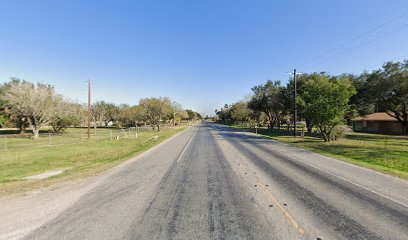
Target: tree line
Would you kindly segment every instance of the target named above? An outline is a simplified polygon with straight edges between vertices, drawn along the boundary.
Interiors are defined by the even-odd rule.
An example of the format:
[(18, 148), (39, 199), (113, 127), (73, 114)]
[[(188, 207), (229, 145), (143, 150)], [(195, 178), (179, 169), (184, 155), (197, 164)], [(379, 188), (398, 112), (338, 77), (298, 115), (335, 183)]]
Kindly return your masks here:
[[(53, 85), (42, 83), (33, 83), (15, 78), (11, 78), (11, 80), (0, 85), (0, 127), (15, 127), (20, 129), (20, 133), (24, 132), (26, 128), (32, 129), (34, 139), (38, 138), (40, 130), (45, 127), (49, 127), (55, 132), (60, 132), (69, 127), (87, 126), (87, 105), (71, 101), (57, 93)], [(181, 105), (167, 97), (142, 98), (137, 105), (122, 104), (116, 105), (116, 104), (103, 101), (96, 101), (91, 106), (92, 127), (105, 126), (134, 127), (144, 125), (150, 125), (159, 131), (163, 123), (177, 125), (182, 121), (191, 121), (203, 118), (200, 114), (190, 109), (183, 109)]]
[(400, 62), (387, 62), (380, 69), (369, 72), (366, 71), (357, 75), (347, 73), (335, 76), (323, 72), (298, 75), (296, 79), (297, 95), (295, 100), (294, 93), (294, 81), (293, 77), (285, 86), (279, 81), (269, 80), (265, 83), (252, 88), (252, 95), (247, 99), (229, 105), (227, 104), (222, 108), (215, 111), (218, 120), (225, 123), (245, 123), (252, 126), (267, 125), (269, 129), (280, 129), (283, 124), (293, 123), (293, 115), (296, 106), (299, 119), (304, 121), (309, 135), (315, 128), (325, 141), (330, 141), (336, 134), (336, 130), (345, 124), (351, 124), (351, 120), (355, 117), (370, 114), (376, 112), (385, 112), (399, 121), (404, 132), (408, 134), (408, 60)]

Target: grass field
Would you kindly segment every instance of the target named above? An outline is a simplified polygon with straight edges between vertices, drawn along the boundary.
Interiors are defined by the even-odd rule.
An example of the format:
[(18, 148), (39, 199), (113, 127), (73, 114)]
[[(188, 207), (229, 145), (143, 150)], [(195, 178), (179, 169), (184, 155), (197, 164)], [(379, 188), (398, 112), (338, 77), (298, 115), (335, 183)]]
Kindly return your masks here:
[[(258, 129), (258, 133), (266, 137), (274, 139), (288, 144), (324, 155), (342, 160), (379, 171), (406, 179), (408, 179), (408, 136), (400, 136), (358, 133), (353, 133), (348, 135), (344, 138), (333, 142), (325, 143), (322, 139), (315, 137), (293, 138), (292, 133), (287, 131), (281, 130), (268, 131), (267, 129)], [(255, 131), (240, 125), (233, 125), (230, 127), (238, 128), (247, 131)]]
[[(0, 194), (6, 194), (31, 188), (40, 185), (47, 185), (62, 179), (74, 178), (88, 176), (100, 172), (134, 156), (154, 146), (175, 134), (185, 129), (186, 126), (172, 128), (163, 128), (161, 132), (153, 131), (140, 132), (137, 138), (121, 131), (114, 132), (109, 129), (97, 129), (96, 136), (94, 131), (90, 141), (81, 138), (85, 129), (68, 129), (67, 133), (57, 136), (43, 136), (38, 140), (34, 140), (26, 138), (17, 138), (7, 139), (7, 150), (0, 151)], [(46, 172), (51, 170), (64, 170), (64, 173), (44, 180), (24, 180), (25, 177), (34, 175)], [(119, 140), (110, 140), (112, 136), (120, 135)]]

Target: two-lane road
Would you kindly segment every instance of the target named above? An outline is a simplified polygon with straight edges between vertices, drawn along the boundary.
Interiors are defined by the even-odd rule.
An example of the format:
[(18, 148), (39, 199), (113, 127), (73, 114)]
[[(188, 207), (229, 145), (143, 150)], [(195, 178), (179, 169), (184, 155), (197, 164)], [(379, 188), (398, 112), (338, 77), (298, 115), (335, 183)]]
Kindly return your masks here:
[(216, 124), (205, 123), (194, 127), (164, 143), (105, 180), (82, 197), (71, 207), (26, 237), (28, 239), (408, 239), (408, 183), (401, 180), (332, 159), (291, 147), (247, 133), (241, 133)]

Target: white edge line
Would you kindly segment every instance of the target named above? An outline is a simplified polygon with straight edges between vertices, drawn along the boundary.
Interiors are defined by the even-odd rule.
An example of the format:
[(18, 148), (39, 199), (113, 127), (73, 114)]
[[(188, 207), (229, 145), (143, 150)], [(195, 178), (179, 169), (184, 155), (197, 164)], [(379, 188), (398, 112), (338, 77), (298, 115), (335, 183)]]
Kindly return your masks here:
[(194, 133), (185, 147), (177, 160), (178, 163), (182, 157), (190, 144), (192, 141), (195, 135), (199, 128), (199, 126), (197, 126), (197, 128)]
[[(291, 156), (287, 154), (280, 151), (276, 151), (290, 158), (294, 159), (314, 168), (319, 170), (327, 174), (331, 175), (349, 183), (356, 186), (375, 194), (376, 194), (393, 202), (400, 205), (408, 208), (408, 205), (405, 204), (386, 196), (380, 193), (370, 189), (352, 181), (346, 179), (333, 173), (327, 171), (312, 164), (306, 162), (297, 158), (298, 157)], [(250, 140), (250, 141), (258, 143), (260, 143), (254, 140)]]
[(370, 189), (352, 181), (346, 179), (336, 174), (332, 173), (328, 171), (318, 167), (305, 161), (299, 159), (299, 158), (292, 156), (289, 155), (280, 151), (277, 151), (280, 153), (290, 158), (295, 159), (295, 160), (303, 163), (309, 166), (319, 170), (327, 174), (331, 175), (349, 183), (363, 189), (387, 199), (395, 203), (403, 206), (408, 208), (408, 205), (405, 204), (386, 196), (380, 193)]

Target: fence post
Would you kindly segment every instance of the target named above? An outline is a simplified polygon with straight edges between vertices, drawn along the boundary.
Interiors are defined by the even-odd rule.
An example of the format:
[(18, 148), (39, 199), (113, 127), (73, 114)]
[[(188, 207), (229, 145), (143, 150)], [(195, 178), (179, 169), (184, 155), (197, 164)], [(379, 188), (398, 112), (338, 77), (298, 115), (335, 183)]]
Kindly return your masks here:
[(388, 136), (386, 136), (385, 141), (385, 150), (387, 150), (387, 146)]

